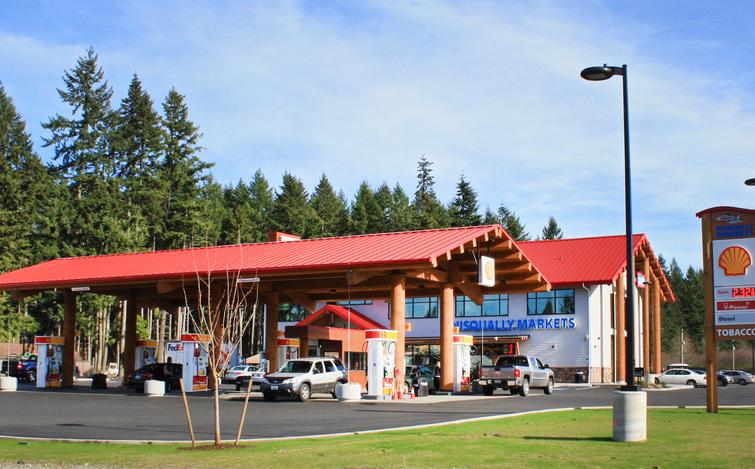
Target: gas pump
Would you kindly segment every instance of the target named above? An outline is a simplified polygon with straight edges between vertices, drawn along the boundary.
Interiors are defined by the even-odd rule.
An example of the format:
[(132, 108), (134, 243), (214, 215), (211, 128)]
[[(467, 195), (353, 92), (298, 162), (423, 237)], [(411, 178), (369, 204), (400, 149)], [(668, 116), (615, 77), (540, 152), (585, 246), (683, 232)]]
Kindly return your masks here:
[(471, 349), (473, 342), (473, 336), (469, 335), (459, 335), (457, 334), (453, 336), (453, 392), (465, 392), (470, 390), (471, 356)]
[(398, 331), (376, 329), (365, 331), (365, 336), (368, 344), (367, 348), (368, 370), (368, 396), (377, 399), (381, 399), (390, 398), (396, 388), (395, 375), (395, 352), (396, 342), (398, 338)]
[(208, 387), (208, 380), (207, 371), (209, 351), (209, 345), (211, 342), (211, 336), (204, 334), (182, 334), (181, 341), (183, 348), (183, 378), (187, 392), (196, 391), (205, 391)]
[(63, 377), (62, 370), (62, 361), (64, 338), (55, 336), (35, 336), (34, 342), (37, 349), (37, 382), (36, 386), (39, 388), (59, 388)]
[[(287, 338), (280, 337), (277, 339), (278, 359), (277, 364), (282, 367), (288, 360), (299, 358), (300, 339), (296, 338)], [(277, 370), (269, 370), (273, 372)]]
[(135, 365), (135, 369), (137, 370), (143, 367), (157, 362), (156, 351), (157, 353), (158, 342), (153, 340), (139, 340), (136, 342)]

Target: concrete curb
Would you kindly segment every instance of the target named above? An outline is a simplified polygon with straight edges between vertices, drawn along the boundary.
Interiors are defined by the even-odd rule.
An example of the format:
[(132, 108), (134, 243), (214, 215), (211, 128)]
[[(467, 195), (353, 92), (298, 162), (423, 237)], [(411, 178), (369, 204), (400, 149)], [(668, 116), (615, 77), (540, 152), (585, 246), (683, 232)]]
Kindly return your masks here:
[[(578, 410), (611, 410), (612, 406), (579, 406), (518, 412), (507, 414), (500, 414), (441, 422), (382, 429), (378, 429), (350, 432), (330, 433), (313, 435), (241, 439), (241, 443), (247, 443), (329, 438), (422, 429), (466, 423), (510, 418), (537, 414)], [(145, 444), (191, 444), (191, 440), (115, 440), (31, 437), (9, 436), (0, 435), (1, 440), (26, 441), (72, 442), (85, 443), (116, 444), (132, 445)], [(648, 406), (648, 409), (705, 409), (705, 406)], [(719, 409), (736, 409), (755, 408), (753, 405), (735, 405), (731, 406), (719, 406)], [(197, 440), (196, 444), (212, 444), (215, 440)], [(236, 440), (222, 440), (223, 444), (234, 443)]]

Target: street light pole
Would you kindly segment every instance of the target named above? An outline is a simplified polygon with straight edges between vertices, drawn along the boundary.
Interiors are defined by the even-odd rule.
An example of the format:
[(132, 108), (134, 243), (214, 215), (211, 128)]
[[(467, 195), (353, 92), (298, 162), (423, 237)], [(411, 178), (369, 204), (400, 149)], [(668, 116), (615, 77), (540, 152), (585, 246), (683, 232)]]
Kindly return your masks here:
[(606, 80), (615, 75), (622, 75), (623, 107), (624, 160), (625, 198), (626, 250), (626, 305), (625, 309), (627, 334), (626, 338), (620, 336), (620, 340), (626, 340), (626, 384), (620, 388), (624, 391), (638, 391), (639, 387), (635, 383), (635, 309), (634, 305), (635, 277), (633, 242), (631, 187), (631, 176), (628, 103), (628, 80), (627, 65), (625, 64), (619, 67), (605, 65), (587, 68), (581, 71), (581, 77), (590, 81), (599, 81)]

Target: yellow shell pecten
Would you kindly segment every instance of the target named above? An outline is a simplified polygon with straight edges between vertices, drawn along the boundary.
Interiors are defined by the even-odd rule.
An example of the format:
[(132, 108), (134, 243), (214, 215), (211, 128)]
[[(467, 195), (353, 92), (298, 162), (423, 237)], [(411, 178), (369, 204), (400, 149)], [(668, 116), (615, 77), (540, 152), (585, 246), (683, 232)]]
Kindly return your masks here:
[(485, 277), (488, 278), (493, 278), (494, 274), (494, 267), (492, 261), (491, 263), (487, 263), (484, 267), (485, 273)]
[(718, 265), (723, 269), (726, 276), (734, 276), (745, 275), (748, 267), (752, 266), (752, 260), (749, 252), (744, 248), (740, 246), (730, 246), (723, 251), (719, 256)]

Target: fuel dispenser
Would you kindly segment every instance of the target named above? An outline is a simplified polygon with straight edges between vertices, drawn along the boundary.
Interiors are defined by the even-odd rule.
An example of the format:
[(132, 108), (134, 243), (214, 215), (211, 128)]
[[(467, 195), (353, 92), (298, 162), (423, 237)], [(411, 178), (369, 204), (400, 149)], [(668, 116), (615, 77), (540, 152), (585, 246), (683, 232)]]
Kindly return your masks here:
[(157, 355), (158, 342), (153, 340), (137, 340), (136, 344), (135, 363), (135, 369), (137, 370), (143, 367), (157, 362), (156, 353)]
[(211, 341), (211, 336), (204, 334), (182, 334), (181, 339), (181, 343), (183, 350), (183, 378), (185, 387), (187, 392), (198, 391), (204, 391), (208, 389), (208, 377), (207, 368), (208, 364), (209, 348)]
[[(281, 367), (289, 360), (299, 358), (300, 343), (300, 339), (296, 338), (288, 338), (280, 337), (277, 339), (278, 359), (278, 366)], [(274, 372), (278, 370), (268, 370)]]
[(396, 342), (398, 338), (398, 331), (390, 330), (375, 329), (365, 331), (365, 337), (367, 341), (368, 377), (368, 396), (377, 399), (390, 399), (396, 388), (395, 376), (395, 352)]
[(471, 349), (473, 342), (473, 336), (469, 335), (463, 335), (455, 334), (453, 337), (453, 392), (466, 392), (470, 390), (471, 376)]
[(64, 337), (52, 336), (35, 336), (34, 342), (37, 349), (37, 382), (36, 386), (39, 388), (60, 388), (63, 376), (62, 361), (64, 341)]

